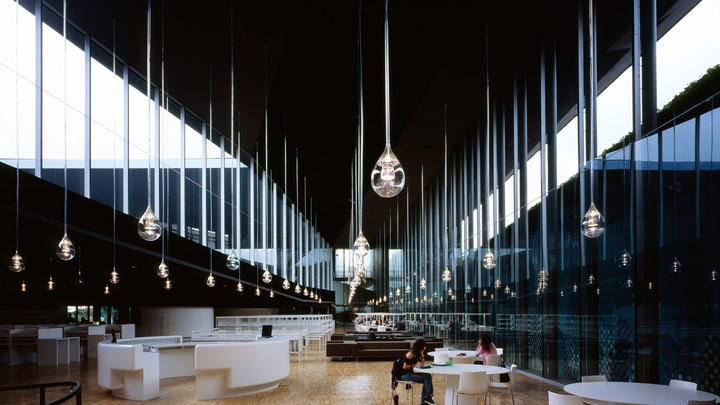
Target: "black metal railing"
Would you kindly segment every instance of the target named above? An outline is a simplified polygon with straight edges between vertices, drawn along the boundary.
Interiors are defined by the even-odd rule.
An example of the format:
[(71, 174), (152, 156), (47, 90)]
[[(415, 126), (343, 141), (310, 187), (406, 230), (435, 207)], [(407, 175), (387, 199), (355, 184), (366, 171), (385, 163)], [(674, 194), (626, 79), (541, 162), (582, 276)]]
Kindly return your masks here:
[[(59, 382), (39, 383), (8, 386), (0, 386), (0, 391), (9, 391), (32, 390), (36, 389), (39, 390), (39, 405), (58, 405), (66, 402), (74, 397), (77, 405), (82, 404), (81, 385), (80, 381), (61, 381)], [(50, 387), (61, 387), (66, 385), (68, 388), (68, 392), (63, 396), (50, 402), (46, 403), (46, 389)]]

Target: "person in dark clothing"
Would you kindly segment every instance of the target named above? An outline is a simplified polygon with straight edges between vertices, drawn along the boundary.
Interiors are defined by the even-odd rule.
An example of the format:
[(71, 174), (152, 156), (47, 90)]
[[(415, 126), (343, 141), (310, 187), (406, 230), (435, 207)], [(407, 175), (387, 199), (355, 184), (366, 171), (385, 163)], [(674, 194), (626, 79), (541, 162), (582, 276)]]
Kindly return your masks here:
[(421, 399), (421, 404), (435, 404), (432, 398), (433, 394), (433, 388), (432, 375), (427, 373), (415, 373), (413, 370), (415, 366), (421, 366), (425, 365), (425, 352), (427, 348), (426, 342), (422, 339), (418, 339), (413, 344), (410, 351), (404, 356), (403, 373), (397, 378), (401, 381), (406, 381), (419, 382), (423, 383), (423, 387)]

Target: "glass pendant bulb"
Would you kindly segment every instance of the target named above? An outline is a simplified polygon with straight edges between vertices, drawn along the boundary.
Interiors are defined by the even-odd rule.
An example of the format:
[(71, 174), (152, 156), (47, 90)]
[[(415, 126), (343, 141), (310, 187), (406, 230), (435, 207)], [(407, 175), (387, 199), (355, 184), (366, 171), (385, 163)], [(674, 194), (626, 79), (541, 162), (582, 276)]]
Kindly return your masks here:
[(628, 269), (630, 267), (632, 259), (631, 255), (624, 248), (623, 252), (620, 253), (616, 259), (616, 263), (619, 269), (624, 270)]
[(591, 204), (588, 210), (585, 214), (583, 218), (581, 227), (581, 231), (583, 235), (589, 238), (596, 238), (600, 236), (604, 233), (606, 224), (604, 218), (593, 202)]
[(163, 259), (157, 269), (157, 276), (164, 279), (168, 277), (169, 273), (169, 269)]
[(214, 287), (216, 283), (214, 276), (211, 274), (207, 277), (206, 281), (206, 285), (209, 287)]
[(269, 296), (270, 298), (274, 298), (274, 291), (272, 290), (270, 290)]
[(140, 237), (144, 240), (149, 241), (155, 241), (161, 236), (162, 232), (162, 228), (159, 220), (154, 213), (151, 206), (148, 205), (144, 213), (138, 222), (138, 233)]
[(633, 281), (629, 276), (628, 279), (625, 281), (624, 286), (625, 288), (630, 289), (633, 287)]
[(230, 270), (234, 270), (232, 271), (238, 270), (238, 269), (240, 265), (240, 261), (233, 249), (229, 254), (226, 259), (226, 267)]
[(361, 258), (365, 257), (368, 253), (369, 249), (369, 243), (362, 231), (360, 231), (354, 243), (353, 249), (354, 253), (357, 258)]
[(594, 285), (595, 281), (595, 276), (591, 273), (590, 273), (587, 280), (587, 284), (590, 285)]
[(407, 285), (405, 289), (405, 293), (407, 294), (411, 293), (411, 286), (409, 285)]
[(48, 281), (47, 286), (47, 290), (49, 291), (53, 291), (54, 289), (54, 282), (51, 275)]
[(572, 292), (577, 292), (578, 290), (578, 288), (577, 284), (574, 284), (572, 288)]
[(309, 293), (307, 288), (306, 286), (303, 290), (303, 294), (304, 296), (308, 296)]
[(21, 284), (21, 292), (26, 292), (27, 290), (27, 286), (24, 281), (24, 279)]
[(401, 291), (400, 288), (397, 288), (395, 294), (396, 296), (400, 296), (401, 295)]
[(677, 274), (681, 273), (681, 264), (676, 257), (675, 257), (672, 262), (670, 268), (671, 275), (672, 274)]
[(310, 291), (309, 296), (311, 299), (314, 298), (314, 292), (312, 291)]
[(166, 278), (164, 284), (164, 289), (169, 291), (170, 290), (171, 290), (173, 286), (172, 281), (170, 278)]
[(502, 286), (501, 283), (502, 282), (498, 279), (496, 279), (494, 285), (495, 288), (498, 289)]
[(391, 148), (389, 143), (387, 143), (385, 149), (377, 161), (374, 169), (371, 174), (371, 184), (374, 191), (380, 196), (386, 198), (390, 198), (399, 194), (404, 187), (405, 181), (405, 177), (404, 170)]
[(454, 292), (453, 292), (452, 288), (449, 288), (448, 291), (448, 296), (453, 296)]
[(426, 289), (427, 285), (427, 283), (425, 279), (423, 277), (420, 282), (420, 289)]
[(487, 297), (487, 290), (483, 288), (482, 292), (482, 296), (485, 297)]
[(301, 288), (299, 284), (296, 284), (295, 290), (294, 288), (295, 293), (300, 294), (301, 292)]
[(493, 253), (492, 251), (488, 249), (488, 250), (483, 257), (483, 259), (482, 264), (485, 269), (490, 270), (494, 269), (496, 266), (495, 258)]
[(510, 289), (509, 285), (506, 285), (504, 291), (506, 295), (510, 294)]
[(270, 283), (272, 280), (272, 276), (270, 272), (266, 269), (265, 269), (262, 275), (262, 281), (265, 283)]
[(451, 274), (450, 270), (446, 267), (443, 272), (442, 275), (442, 281), (447, 283), (447, 282), (451, 281)]
[(11, 258), (9, 269), (14, 272), (22, 272), (25, 268), (25, 263), (23, 258), (19, 254), (17, 250), (16, 250), (14, 255)]
[(711, 270), (709, 278), (709, 281), (715, 283), (713, 282), (717, 282), (720, 278), (720, 275), (717, 270), (716, 271), (714, 267)]
[(241, 282), (238, 282), (236, 287), (236, 291), (239, 292), (243, 292), (244, 290), (244, 288)]
[(261, 295), (261, 291), (260, 291), (259, 287), (256, 287), (255, 294), (256, 296), (260, 296)]
[(71, 241), (68, 237), (66, 232), (57, 247), (56, 252), (57, 257), (64, 261), (68, 261), (74, 258), (75, 254), (75, 247)]
[(113, 270), (110, 275), (110, 280), (109, 278), (110, 283), (114, 284), (118, 284), (120, 280), (119, 274), (114, 267)]
[(284, 290), (288, 290), (290, 287), (290, 283), (286, 278), (282, 283), (282, 287)]
[(104, 293), (105, 295), (109, 295), (110, 294), (110, 290), (108, 285), (106, 284), (104, 288)]

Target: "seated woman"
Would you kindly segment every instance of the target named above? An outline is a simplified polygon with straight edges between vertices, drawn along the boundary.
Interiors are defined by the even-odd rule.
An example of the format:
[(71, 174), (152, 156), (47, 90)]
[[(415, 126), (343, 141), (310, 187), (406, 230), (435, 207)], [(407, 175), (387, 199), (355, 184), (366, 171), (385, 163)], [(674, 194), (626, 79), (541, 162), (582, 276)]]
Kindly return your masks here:
[(403, 373), (399, 376), (398, 380), (403, 381), (422, 382), (423, 386), (421, 398), (421, 404), (435, 404), (432, 398), (433, 394), (433, 390), (432, 375), (427, 373), (416, 373), (412, 370), (416, 365), (419, 366), (425, 365), (425, 361), (424, 357), (427, 346), (426, 342), (422, 338), (414, 341), (410, 351), (405, 354), (403, 368)]
[(496, 346), (492, 342), (489, 334), (483, 333), (478, 341), (478, 345), (476, 349), (476, 356), (483, 356), (483, 364), (487, 364), (487, 360), (489, 355), (498, 354)]

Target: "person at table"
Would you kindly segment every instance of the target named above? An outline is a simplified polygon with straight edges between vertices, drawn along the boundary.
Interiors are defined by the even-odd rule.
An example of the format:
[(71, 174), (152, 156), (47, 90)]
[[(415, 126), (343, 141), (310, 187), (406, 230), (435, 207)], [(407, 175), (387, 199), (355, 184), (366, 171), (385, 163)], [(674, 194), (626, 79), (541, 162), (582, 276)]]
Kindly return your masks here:
[(428, 373), (416, 373), (413, 371), (414, 367), (425, 365), (425, 352), (427, 348), (426, 342), (422, 339), (418, 339), (414, 341), (410, 351), (405, 354), (403, 368), (403, 373), (399, 376), (398, 380), (403, 381), (421, 382), (423, 385), (421, 400), (421, 404), (435, 404), (432, 398), (434, 389), (432, 379), (432, 375)]
[(494, 355), (498, 354), (497, 349), (493, 342), (492, 342), (489, 334), (483, 333), (478, 341), (478, 345), (475, 352), (476, 356), (483, 356), (483, 364), (487, 364), (487, 359), (489, 355)]
[(405, 331), (406, 329), (406, 325), (402, 319), (400, 319), (395, 323), (394, 328), (399, 331)]

